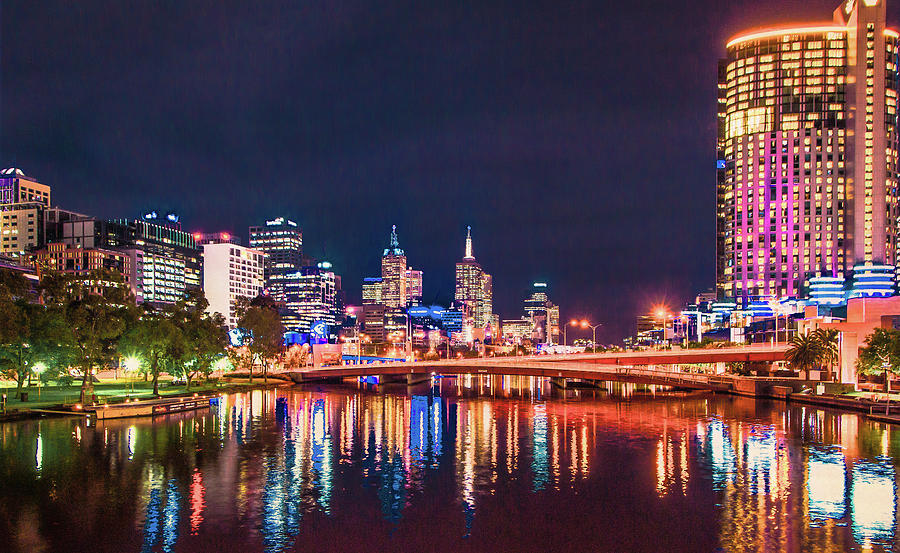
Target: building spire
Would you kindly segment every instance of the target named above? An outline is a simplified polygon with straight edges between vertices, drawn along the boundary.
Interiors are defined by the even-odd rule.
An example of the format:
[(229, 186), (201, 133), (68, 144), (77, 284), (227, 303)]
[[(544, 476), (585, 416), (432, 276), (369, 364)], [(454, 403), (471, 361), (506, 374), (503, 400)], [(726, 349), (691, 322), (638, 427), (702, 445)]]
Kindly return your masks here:
[(474, 259), (472, 248), (471, 226), (467, 226), (467, 234), (465, 248), (465, 259)]
[(389, 247), (384, 250), (383, 255), (384, 256), (392, 255), (401, 256), (405, 255), (404, 251), (399, 247), (399, 242), (396, 231), (396, 225), (392, 225), (392, 229), (390, 239)]

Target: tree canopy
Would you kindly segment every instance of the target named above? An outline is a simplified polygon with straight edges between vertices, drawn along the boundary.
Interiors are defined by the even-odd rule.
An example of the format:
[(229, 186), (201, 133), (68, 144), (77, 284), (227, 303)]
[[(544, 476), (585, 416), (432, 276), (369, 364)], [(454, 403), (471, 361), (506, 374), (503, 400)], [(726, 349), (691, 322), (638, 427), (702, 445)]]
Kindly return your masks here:
[(889, 392), (889, 380), (890, 374), (900, 374), (900, 331), (889, 329), (877, 328), (865, 340), (866, 346), (861, 349), (857, 361), (857, 370), (864, 374), (883, 374), (885, 379), (885, 390)]

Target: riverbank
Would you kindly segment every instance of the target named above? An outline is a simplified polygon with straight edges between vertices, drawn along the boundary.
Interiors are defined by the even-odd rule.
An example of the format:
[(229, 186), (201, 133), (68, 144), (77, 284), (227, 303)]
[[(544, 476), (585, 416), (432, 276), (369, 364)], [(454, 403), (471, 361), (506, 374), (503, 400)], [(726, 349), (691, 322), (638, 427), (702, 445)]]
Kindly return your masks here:
[[(71, 386), (55, 386), (29, 387), (21, 390), (28, 393), (28, 401), (22, 401), (13, 398), (16, 390), (14, 386), (3, 386), (0, 391), (7, 396), (6, 409), (0, 412), (0, 422), (41, 417), (50, 414), (71, 412), (74, 406), (78, 404), (80, 393), (80, 384)], [(219, 379), (215, 381), (194, 383), (189, 391), (183, 384), (172, 384), (171, 380), (160, 381), (159, 398), (172, 398), (215, 395), (225, 393), (234, 393), (287, 385), (285, 381), (278, 379), (270, 379), (266, 383), (259, 377), (255, 377), (253, 381), (239, 377)], [(112, 381), (102, 381), (94, 384), (94, 391), (99, 405), (123, 403), (129, 401), (154, 399), (151, 382), (146, 382), (142, 379), (123, 379)]]

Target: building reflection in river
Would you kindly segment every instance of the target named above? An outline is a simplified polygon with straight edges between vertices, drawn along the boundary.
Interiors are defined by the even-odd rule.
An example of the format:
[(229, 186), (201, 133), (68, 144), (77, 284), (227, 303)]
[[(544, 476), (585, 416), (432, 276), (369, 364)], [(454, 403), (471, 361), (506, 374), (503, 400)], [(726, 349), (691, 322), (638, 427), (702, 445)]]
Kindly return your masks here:
[[(135, 419), (89, 425), (80, 419), (57, 419), (0, 425), (0, 458), (8, 479), (42, 491), (37, 495), (0, 489), (0, 513), (16, 500), (21, 519), (7, 524), (20, 529), (28, 517), (49, 517), (72, 506), (66, 486), (80, 481), (92, 491), (77, 498), (80, 507), (96, 518), (116, 511), (132, 523), (109, 529), (110, 537), (145, 551), (200, 549), (216, 532), (248, 529), (235, 537), (235, 547), (280, 551), (293, 547), (309, 520), (370, 515), (369, 502), (383, 521), (396, 526), (429, 506), (437, 481), (453, 481), (447, 498), (456, 511), (461, 535), (470, 535), (499, 497), (521, 483), (530, 495), (550, 502), (554, 496), (581, 493), (603, 476), (634, 475), (622, 488), (683, 509), (711, 497), (718, 517), (707, 524), (724, 550), (740, 550), (756, 544), (760, 550), (841, 551), (859, 547), (883, 550), (897, 538), (897, 463), (900, 433), (857, 416), (742, 399), (669, 393), (657, 388), (609, 385), (599, 389), (553, 390), (545, 380), (528, 377), (471, 377), (444, 379), (407, 391), (285, 388), (224, 396), (209, 411), (177, 414), (155, 420)], [(49, 549), (83, 548), (74, 536), (42, 535), (50, 520), (10, 536), (11, 544), (47, 541)]]

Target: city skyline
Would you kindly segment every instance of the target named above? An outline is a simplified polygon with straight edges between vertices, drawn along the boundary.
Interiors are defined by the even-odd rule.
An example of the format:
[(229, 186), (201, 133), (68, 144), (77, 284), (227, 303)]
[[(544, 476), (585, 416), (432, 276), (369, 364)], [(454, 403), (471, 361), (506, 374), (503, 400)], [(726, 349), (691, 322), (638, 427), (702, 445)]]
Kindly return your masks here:
[[(298, 219), (311, 257), (330, 259), (350, 284), (372, 273), (370, 254), (383, 248), (383, 229), (397, 223), (407, 251), (426, 273), (425, 298), (452, 298), (458, 236), (468, 224), (479, 229), (479, 258), (491, 263), (497, 314), (517, 314), (523, 288), (536, 279), (553, 283), (562, 317), (576, 314), (604, 320), (601, 339), (609, 343), (633, 332), (634, 316), (661, 302), (674, 308), (714, 284), (716, 64), (729, 37), (755, 27), (828, 17), (835, 2), (758, 1), (721, 4), (596, 6), (586, 3), (522, 6), (512, 22), (500, 5), (402, 9), (385, 5), (374, 15), (364, 5), (314, 15), (318, 28), (286, 8), (246, 15), (235, 3), (222, 2), (205, 15), (183, 6), (172, 11), (148, 7), (137, 17), (84, 2), (77, 16), (65, 2), (56, 7), (59, 17), (46, 21), (47, 5), (4, 3), (3, 97), (0, 106), (0, 158), (3, 166), (19, 166), (54, 188), (54, 204), (103, 218), (133, 217), (146, 208), (176, 209), (191, 232), (229, 230), (244, 237), (248, 227), (285, 212)], [(264, 41), (229, 40), (220, 29), (230, 23), (261, 32)], [(373, 70), (345, 62), (359, 39), (372, 43), (364, 60)], [(265, 33), (275, 19), (303, 30), (303, 38)], [(888, 3), (887, 24), (900, 22), (900, 4)], [(416, 40), (436, 25), (444, 30), (440, 40)], [(142, 71), (170, 84), (162, 90), (141, 78)], [(389, 22), (398, 34), (387, 36), (377, 29)], [(103, 48), (132, 36), (121, 51)], [(266, 63), (254, 65), (248, 61), (265, 53)], [(653, 60), (653, 71), (635, 59)], [(633, 51), (626, 59), (610, 52)], [(292, 75), (316, 75), (312, 82)]]

